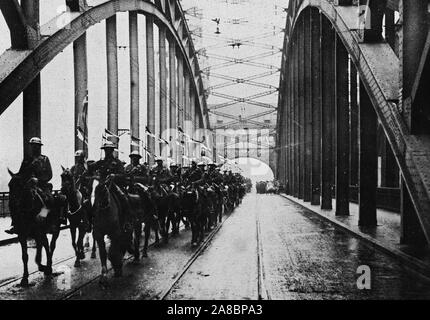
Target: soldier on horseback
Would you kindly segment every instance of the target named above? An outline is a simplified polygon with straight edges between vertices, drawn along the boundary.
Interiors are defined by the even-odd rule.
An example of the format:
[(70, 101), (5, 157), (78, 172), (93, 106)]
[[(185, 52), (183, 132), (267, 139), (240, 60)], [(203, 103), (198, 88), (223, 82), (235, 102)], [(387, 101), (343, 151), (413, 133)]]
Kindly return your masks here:
[(130, 181), (129, 185), (132, 189), (133, 184), (136, 183), (148, 184), (148, 175), (147, 168), (139, 163), (142, 157), (139, 153), (138, 151), (133, 151), (130, 155), (130, 164), (128, 164), (125, 168), (125, 172), (128, 176), (130, 179)]
[(171, 181), (173, 183), (178, 184), (182, 182), (182, 177), (181, 170), (176, 163), (171, 163), (170, 168), (170, 172), (172, 176)]
[(127, 198), (124, 191), (126, 186), (125, 172), (123, 164), (119, 159), (114, 156), (115, 146), (111, 141), (106, 141), (101, 148), (105, 153), (105, 157), (89, 166), (89, 172), (93, 173), (97, 171), (99, 173), (101, 181), (106, 182), (107, 178), (112, 179), (110, 191), (116, 196), (120, 204), (123, 217), (122, 224), (125, 230), (130, 227), (130, 223), (133, 219)]
[(195, 182), (201, 179), (202, 175), (202, 172), (200, 168), (198, 168), (197, 163), (193, 160), (191, 164), (191, 168), (190, 168), (185, 172), (183, 176), (185, 181), (187, 185), (191, 185)]
[[(23, 160), (18, 175), (22, 176), (25, 181), (28, 181), (33, 178), (36, 185), (36, 191), (43, 201), (46, 206), (51, 206), (53, 202), (52, 191), (52, 184), (48, 182), (52, 179), (52, 168), (48, 157), (41, 154), (41, 149), (42, 145), (41, 139), (37, 137), (32, 137), (29, 142), (31, 150), (30, 155)], [(6, 233), (11, 234), (18, 233), (17, 217), (12, 213), (12, 227), (10, 230), (6, 230)]]
[(165, 168), (163, 165), (163, 159), (161, 158), (156, 158), (156, 161), (157, 165), (152, 169), (150, 173), (151, 181), (155, 186), (160, 186), (167, 183), (171, 180), (172, 177), (169, 169)]

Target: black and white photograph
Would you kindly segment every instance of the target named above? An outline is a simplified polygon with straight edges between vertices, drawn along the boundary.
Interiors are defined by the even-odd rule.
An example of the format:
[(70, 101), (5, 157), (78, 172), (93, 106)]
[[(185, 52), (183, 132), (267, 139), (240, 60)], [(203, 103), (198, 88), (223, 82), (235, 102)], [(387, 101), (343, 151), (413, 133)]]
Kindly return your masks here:
[(361, 300), (430, 300), (430, 0), (0, 0), (0, 302), (24, 300), (145, 301), (147, 310), (156, 307), (160, 319), (268, 317), (270, 302)]

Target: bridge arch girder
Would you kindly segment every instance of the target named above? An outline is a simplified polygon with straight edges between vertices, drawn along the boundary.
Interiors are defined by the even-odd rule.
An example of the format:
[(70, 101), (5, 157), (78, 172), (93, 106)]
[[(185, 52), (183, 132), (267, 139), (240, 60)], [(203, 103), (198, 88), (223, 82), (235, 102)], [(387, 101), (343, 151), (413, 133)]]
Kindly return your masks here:
[(41, 28), (42, 38), (33, 50), (16, 50), (12, 47), (0, 56), (1, 65), (0, 72), (0, 116), (17, 97), (61, 51), (71, 44), (94, 25), (111, 17), (120, 12), (136, 11), (142, 14), (149, 15), (166, 27), (170, 36), (175, 42), (183, 59), (188, 74), (192, 75), (190, 82), (198, 97), (200, 114), (203, 119), (203, 125), (209, 129), (209, 118), (199, 66), (190, 34), (179, 2), (175, 0), (165, 0), (154, 3), (141, 0), (124, 0), (120, 1), (112, 0), (93, 7), (86, 7), (82, 12), (66, 12), (56, 17)]
[[(357, 6), (339, 6), (331, 1), (321, 0), (294, 0), (290, 2), (285, 32), (284, 47), (283, 51), (279, 101), (278, 125), (282, 122), (284, 102), (286, 98), (285, 89), (285, 83), (288, 76), (286, 69), (291, 48), (294, 44), (292, 40), (297, 28), (297, 22), (306, 10), (317, 9), (324, 18), (329, 20), (337, 35), (346, 49), (354, 64), (371, 102), (395, 157), (414, 207), (427, 240), (430, 244), (430, 186), (430, 182), (426, 177), (430, 167), (430, 158), (423, 156), (424, 150), (428, 150), (428, 146), (425, 141), (417, 136), (412, 135), (397, 106), (399, 87), (400, 82), (398, 78), (400, 62), (389, 45), (385, 43), (381, 43), (370, 45), (366, 43), (360, 43), (357, 31)], [(387, 4), (391, 10), (398, 10), (398, 2), (389, 0)], [(281, 142), (279, 137), (277, 141), (278, 147)]]

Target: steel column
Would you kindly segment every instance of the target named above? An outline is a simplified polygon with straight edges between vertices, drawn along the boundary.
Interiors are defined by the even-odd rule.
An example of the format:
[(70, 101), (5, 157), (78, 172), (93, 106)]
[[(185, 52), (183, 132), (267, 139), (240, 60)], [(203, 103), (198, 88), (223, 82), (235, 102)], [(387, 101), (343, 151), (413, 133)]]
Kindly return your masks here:
[[(33, 79), (33, 80), (25, 89), (23, 92), (23, 145), (24, 157), (30, 156), (30, 147), (28, 143), (32, 137), (41, 137), (41, 79), (40, 74)], [(39, 0), (21, 0), (21, 6), (26, 19), (27, 27), (27, 46), (29, 49), (33, 49), (40, 39), (39, 14)]]
[(298, 88), (299, 90), (298, 81), (299, 76), (298, 71), (298, 47), (298, 35), (296, 30), (294, 35), (293, 52), (293, 85), (294, 83), (293, 96), (294, 101), (293, 104), (294, 108), (293, 115), (293, 121), (294, 139), (293, 143), (294, 153), (294, 165), (293, 169), (294, 175), (294, 196), (298, 198), (299, 196), (300, 175), (299, 174), (300, 170), (299, 157), (299, 127), (298, 123), (299, 117), (299, 103)]
[[(166, 38), (166, 28), (160, 24), (159, 27), (159, 73), (160, 95), (160, 119), (159, 117), (160, 125), (160, 137), (168, 141), (167, 126), (168, 128), (167, 119), (167, 67)], [(164, 142), (160, 142), (160, 153), (163, 158), (167, 157), (167, 148)]]
[[(118, 69), (117, 46), (117, 24), (116, 15), (106, 19), (106, 41), (107, 63), (107, 92), (108, 96), (107, 125), (109, 131), (117, 136), (118, 132)], [(115, 137), (111, 137), (110, 140), (118, 146), (119, 139)]]
[(352, 60), (350, 59), (350, 98), (350, 186), (358, 186), (358, 161), (359, 157), (358, 152), (358, 76), (356, 68)]
[(170, 118), (170, 125), (169, 134), (171, 138), (169, 142), (171, 153), (170, 155), (175, 162), (177, 161), (177, 147), (176, 143), (177, 135), (177, 84), (176, 59), (176, 45), (173, 39), (169, 39), (169, 88), (170, 102), (169, 106)]
[(304, 15), (304, 51), (303, 55), (304, 59), (304, 119), (303, 127), (304, 133), (304, 201), (309, 202), (311, 201), (312, 188), (311, 184), (312, 164), (312, 75), (311, 62), (312, 64), (311, 47), (312, 36), (311, 29), (311, 10), (308, 10)]
[[(177, 91), (178, 99), (178, 111), (177, 109), (178, 114), (177, 121), (178, 121), (177, 125), (183, 129), (184, 121), (184, 69), (184, 65), (183, 58), (179, 56), (177, 56), (178, 74), (178, 93)], [(178, 160), (181, 164), (185, 163), (183, 161), (183, 149), (182, 145), (180, 145), (178, 151)], [(181, 133), (180, 136), (182, 137)]]
[(363, 83), (360, 80), (359, 126), (359, 226), (376, 226), (377, 222), (376, 197), (378, 172), (377, 153), (377, 146), (376, 142), (377, 136), (377, 117)]
[(336, 215), (341, 216), (349, 215), (349, 129), (349, 104), (348, 65), (349, 59), (347, 50), (338, 36), (336, 38), (336, 123), (336, 207)]
[(129, 12), (129, 38), (130, 48), (129, 52), (130, 58), (130, 126), (131, 142), (132, 142), (130, 147), (131, 151), (136, 151), (140, 152), (140, 146), (139, 142), (140, 136), (139, 128), (140, 124), (139, 107), (139, 62), (138, 39), (138, 21), (137, 12)]
[(420, 63), (423, 50), (425, 44), (428, 31), (427, 15), (428, 11), (428, 5), (427, 1), (417, 0), (410, 0), (408, 1), (401, 1), (400, 15), (402, 30), (400, 33), (400, 78), (402, 91), (401, 92), (401, 103), (403, 107), (403, 116), (410, 129), (412, 134), (419, 134), (428, 131), (422, 114), (421, 105), (413, 104), (412, 97), (412, 90)]
[[(156, 134), (155, 129), (156, 129), (155, 122), (155, 64), (154, 41), (154, 20), (152, 16), (146, 15), (146, 37), (147, 71), (147, 126), (149, 130), (152, 134)], [(155, 153), (155, 139), (147, 135), (147, 149), (150, 154), (148, 161), (149, 165), (152, 165), (154, 162), (153, 156)]]
[[(88, 105), (88, 76), (87, 53), (86, 32), (80, 37), (74, 41), (73, 46), (74, 70), (74, 88), (75, 92), (74, 103), (75, 113), (74, 120), (75, 150), (83, 150), (88, 157), (88, 148), (87, 141), (88, 137), (87, 126), (87, 118), (88, 110), (83, 106)], [(83, 141), (77, 136), (78, 126), (83, 135), (85, 141)]]
[(322, 99), (321, 84), (322, 86), (321, 63), (322, 63), (321, 58), (321, 16), (318, 10), (314, 9), (311, 9), (311, 22), (312, 26), (311, 39), (311, 62), (312, 82), (311, 86), (312, 90), (311, 94), (312, 98), (312, 169), (311, 180), (312, 188), (311, 205), (320, 205), (321, 187), (321, 121)]
[(299, 199), (304, 199), (305, 185), (304, 181), (305, 169), (305, 138), (304, 140), (305, 132), (305, 100), (304, 93), (305, 95), (304, 86), (304, 71), (305, 73), (304, 66), (305, 63), (304, 52), (305, 43), (304, 38), (304, 20), (303, 15), (299, 20), (296, 25), (296, 31), (298, 34), (298, 138), (299, 136), (298, 144), (299, 162), (298, 166), (299, 176)]
[(329, 20), (323, 17), (322, 22), (321, 36), (322, 56), (322, 135), (322, 165), (321, 169), (322, 173), (322, 187), (321, 194), (322, 198), (321, 205), (321, 209), (332, 209), (332, 184), (333, 162), (333, 143), (332, 110), (335, 103), (335, 87), (334, 83), (335, 77), (335, 33)]

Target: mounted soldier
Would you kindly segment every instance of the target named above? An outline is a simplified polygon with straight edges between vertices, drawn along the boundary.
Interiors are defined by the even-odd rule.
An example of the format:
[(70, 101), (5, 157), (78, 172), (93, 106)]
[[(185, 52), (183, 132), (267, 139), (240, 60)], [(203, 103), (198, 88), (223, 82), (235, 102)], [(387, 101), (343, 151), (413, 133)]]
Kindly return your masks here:
[[(49, 207), (52, 206), (53, 201), (52, 190), (52, 184), (49, 182), (52, 178), (52, 168), (48, 157), (41, 154), (42, 140), (38, 137), (34, 137), (29, 140), (30, 148), (30, 155), (24, 159), (19, 170), (18, 175), (22, 177), (26, 182), (33, 178), (33, 182), (35, 185), (37, 194), (40, 196), (45, 206)], [(12, 227), (10, 230), (6, 230), (6, 233), (11, 234), (18, 233), (17, 226), (17, 217), (12, 214)]]
[(177, 164), (175, 163), (171, 163), (170, 166), (170, 172), (172, 176), (171, 181), (173, 183), (178, 184), (182, 182), (182, 177), (181, 170)]
[(155, 161), (156, 161), (156, 165), (151, 171), (150, 175), (152, 184), (156, 186), (160, 186), (169, 182), (171, 178), (172, 177), (170, 172), (169, 169), (165, 168), (163, 164), (163, 159), (158, 157)]
[(73, 177), (75, 183), (78, 187), (82, 194), (84, 199), (88, 199), (91, 194), (91, 189), (89, 176), (88, 171), (88, 164), (85, 159), (85, 154), (83, 150), (77, 150), (75, 153), (75, 165), (72, 166), (70, 170)]
[(125, 168), (125, 172), (128, 176), (130, 179), (129, 187), (132, 187), (133, 184), (136, 183), (148, 184), (148, 175), (147, 168), (139, 163), (142, 157), (139, 153), (138, 151), (134, 151), (129, 155), (130, 159), (130, 164), (128, 164)]
[(217, 164), (212, 162), (208, 164), (208, 176), (210, 183), (214, 183), (219, 186), (223, 181), (223, 178), (219, 171), (217, 169), (218, 165)]
[(187, 185), (191, 185), (195, 182), (201, 179), (202, 175), (202, 172), (199, 167), (198, 169), (197, 163), (193, 160), (191, 164), (191, 168), (188, 169), (184, 174), (184, 178), (186, 182)]
[(109, 178), (112, 181), (110, 190), (117, 198), (120, 204), (123, 218), (122, 225), (126, 230), (129, 226), (129, 224), (132, 219), (132, 214), (124, 191), (126, 186), (125, 171), (123, 164), (119, 159), (114, 156), (115, 146), (111, 141), (106, 141), (101, 148), (105, 153), (105, 157), (89, 166), (89, 172), (93, 174), (97, 171), (99, 173), (101, 182), (106, 182)]

